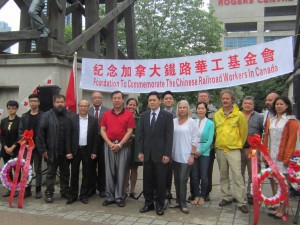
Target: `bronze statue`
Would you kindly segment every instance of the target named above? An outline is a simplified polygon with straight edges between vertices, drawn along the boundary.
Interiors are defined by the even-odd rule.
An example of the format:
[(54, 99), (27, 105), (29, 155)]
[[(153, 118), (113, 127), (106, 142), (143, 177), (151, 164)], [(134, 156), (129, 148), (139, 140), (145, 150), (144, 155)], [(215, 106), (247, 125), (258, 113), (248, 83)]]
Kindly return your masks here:
[[(31, 24), (32, 28), (37, 30), (40, 31), (41, 31), (41, 33), (40, 37), (42, 38), (46, 38), (50, 34), (50, 30), (46, 27), (41, 17), (41, 14), (43, 9), (45, 5), (45, 1), (43, 0), (32, 0), (32, 2), (29, 8), (29, 10), (28, 12), (31, 18)], [(56, 6), (57, 6), (59, 11), (62, 11), (63, 7), (61, 5), (58, 0), (55, 0)]]

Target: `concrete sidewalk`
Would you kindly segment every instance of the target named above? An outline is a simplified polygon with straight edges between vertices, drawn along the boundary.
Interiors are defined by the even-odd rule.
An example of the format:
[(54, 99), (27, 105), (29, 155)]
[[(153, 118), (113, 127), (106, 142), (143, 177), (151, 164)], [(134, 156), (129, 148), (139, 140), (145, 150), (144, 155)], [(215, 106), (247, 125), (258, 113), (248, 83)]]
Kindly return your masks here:
[[(211, 202), (206, 202), (204, 206), (193, 206), (189, 204), (190, 214), (184, 214), (178, 209), (167, 209), (164, 216), (157, 216), (154, 210), (143, 214), (139, 213), (139, 209), (143, 206), (144, 202), (143, 196), (138, 200), (127, 198), (125, 207), (121, 208), (116, 205), (111, 205), (107, 207), (101, 206), (104, 199), (94, 196), (89, 199), (89, 204), (86, 205), (78, 201), (70, 205), (65, 204), (66, 200), (60, 198), (59, 190), (56, 186), (56, 192), (54, 196), (54, 203), (46, 204), (43, 198), (38, 200), (34, 198), (34, 192), (32, 197), (26, 198), (24, 202), (24, 209), (17, 209), (17, 198), (14, 202), (14, 208), (8, 207), (8, 198), (3, 198), (1, 194), (0, 201), (0, 225), (21, 225), (25, 224), (36, 225), (61, 225), (65, 224), (80, 225), (98, 224), (137, 225), (144, 225), (148, 224), (155, 225), (188, 225), (192, 224), (215, 225), (243, 225), (252, 224), (253, 220), (252, 208), (250, 205), (250, 214), (245, 214), (241, 213), (235, 203), (231, 205), (222, 208), (217, 205), (222, 198), (218, 182), (219, 176), (218, 166), (215, 166), (214, 171), (213, 190), (211, 194)], [(293, 220), (297, 205), (299, 199), (290, 199), (289, 219), (285, 222), (271, 218), (267, 214), (269, 209), (260, 208), (260, 225), (293, 224)], [(142, 166), (139, 169), (139, 178), (137, 184), (137, 194), (142, 190)], [(267, 195), (270, 191), (270, 184), (265, 183), (263, 187), (263, 192)], [(6, 191), (1, 187), (0, 193), (4, 193)], [(173, 197), (175, 195), (173, 186)]]

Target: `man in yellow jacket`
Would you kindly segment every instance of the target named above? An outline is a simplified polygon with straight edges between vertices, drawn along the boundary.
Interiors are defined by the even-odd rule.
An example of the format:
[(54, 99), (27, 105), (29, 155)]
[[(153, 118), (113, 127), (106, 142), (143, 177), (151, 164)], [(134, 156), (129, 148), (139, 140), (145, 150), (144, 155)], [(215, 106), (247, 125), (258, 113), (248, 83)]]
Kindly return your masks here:
[(222, 207), (232, 203), (232, 195), (230, 189), (229, 169), (230, 169), (233, 177), (233, 183), (238, 206), (241, 212), (248, 213), (248, 209), (245, 203), (245, 196), (244, 183), (241, 171), (241, 154), (240, 150), (242, 149), (247, 137), (248, 131), (248, 124), (244, 115), (234, 103), (235, 99), (233, 91), (226, 89), (221, 92), (221, 97), (222, 107), (214, 116), (214, 120), (216, 131), (216, 142), (215, 140), (216, 155), (220, 171), (220, 181), (221, 191), (224, 196), (222, 200), (218, 205)]

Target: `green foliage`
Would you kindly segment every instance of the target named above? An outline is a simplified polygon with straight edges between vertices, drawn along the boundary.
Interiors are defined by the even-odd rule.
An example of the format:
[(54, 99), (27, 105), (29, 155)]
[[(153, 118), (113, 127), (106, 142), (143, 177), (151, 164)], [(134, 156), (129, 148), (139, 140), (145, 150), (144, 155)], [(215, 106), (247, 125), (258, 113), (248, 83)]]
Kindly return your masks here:
[[(213, 15), (214, 11), (210, 9), (207, 11), (203, 10), (203, 0), (140, 0), (135, 3), (135, 11), (137, 46), (139, 58), (148, 59), (168, 58), (192, 55), (199, 55), (208, 53), (221, 51), (221, 33), (223, 32), (221, 25)], [(197, 102), (197, 92), (187, 92), (183, 93), (175, 93), (175, 101), (186, 99), (194, 106)], [(146, 94), (142, 94), (139, 98), (139, 105), (141, 113), (147, 109), (147, 99)]]
[(265, 99), (268, 94), (269, 93), (275, 91), (279, 92), (280, 94), (287, 95), (287, 92), (288, 88), (286, 82), (288, 76), (278, 76), (280, 77), (272, 78), (267, 80), (254, 83), (241, 86), (244, 93), (244, 96), (250, 96), (254, 97), (255, 101), (255, 110), (259, 112), (261, 112), (265, 107)]
[(217, 20), (213, 15), (213, 10), (208, 11), (202, 10), (203, 1), (199, 0), (192, 0), (188, 1), (180, 0), (139, 0), (135, 6), (136, 28), (138, 51), (140, 58), (160, 58), (175, 57), (191, 55), (198, 55), (213, 52), (221, 51), (221, 37), (222, 29), (219, 22)]
[(66, 28), (65, 29), (64, 38), (66, 42), (66, 43), (70, 43), (72, 40), (72, 25), (68, 25), (64, 27)]

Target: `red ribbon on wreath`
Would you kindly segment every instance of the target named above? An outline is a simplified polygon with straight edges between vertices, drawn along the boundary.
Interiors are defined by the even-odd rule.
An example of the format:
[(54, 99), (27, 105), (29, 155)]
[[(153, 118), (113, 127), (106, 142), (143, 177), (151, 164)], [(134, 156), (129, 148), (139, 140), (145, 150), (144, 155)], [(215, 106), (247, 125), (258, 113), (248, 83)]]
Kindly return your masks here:
[[(274, 163), (269, 154), (269, 151), (267, 147), (266, 147), (262, 144), (260, 136), (256, 134), (252, 136), (248, 137), (248, 142), (250, 146), (250, 155), (248, 156), (252, 157), (252, 184), (253, 196), (259, 196), (258, 177), (257, 164), (257, 160), (256, 151), (259, 150), (261, 151), (263, 157), (273, 171), (278, 180), (279, 185), (286, 187), (281, 190), (283, 195), (284, 200), (287, 206), (288, 206), (289, 202), (287, 186), (285, 182), (285, 178), (281, 176), (279, 171), (277, 167)], [(256, 198), (253, 198), (253, 202), (254, 218), (253, 225), (257, 225), (259, 220), (259, 198), (254, 197)], [(286, 219), (288, 218), (283, 218)]]
[(23, 136), (21, 140), (19, 140), (20, 148), (16, 165), (16, 168), (13, 180), (12, 188), (10, 193), (9, 204), (11, 208), (14, 196), (16, 190), (19, 177), (20, 176), (21, 164), (24, 154), (26, 146), (27, 145), (28, 145), (26, 157), (25, 164), (23, 168), (23, 172), (22, 177), (20, 183), (20, 188), (18, 200), (18, 208), (23, 208), (23, 203), (25, 191), (26, 184), (28, 177), (28, 172), (32, 154), (32, 150), (34, 149), (35, 145), (33, 139), (32, 139), (34, 134), (32, 130), (25, 130), (23, 134)]

